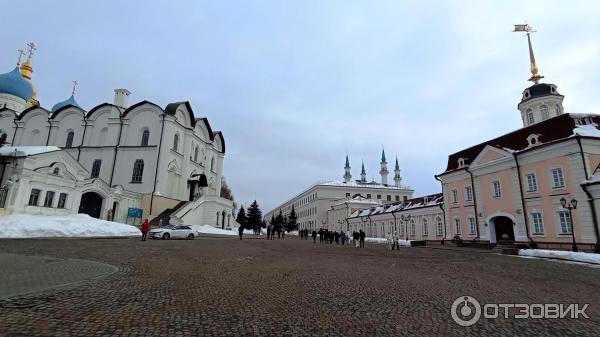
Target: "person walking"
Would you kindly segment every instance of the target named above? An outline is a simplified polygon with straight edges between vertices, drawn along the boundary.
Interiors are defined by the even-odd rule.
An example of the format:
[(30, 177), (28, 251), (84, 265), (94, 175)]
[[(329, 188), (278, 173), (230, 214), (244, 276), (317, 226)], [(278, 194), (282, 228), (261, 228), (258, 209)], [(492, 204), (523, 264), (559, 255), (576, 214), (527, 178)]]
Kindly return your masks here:
[(334, 238), (337, 246), (338, 244), (339, 246), (340, 235), (336, 230), (334, 233)]
[(268, 225), (267, 228), (267, 240), (270, 240), (271, 236), (272, 229), (272, 225)]
[(317, 233), (314, 229), (312, 232), (313, 243), (316, 244), (316, 241)]
[(150, 227), (150, 223), (149, 225), (148, 219), (145, 219), (141, 226), (141, 228), (142, 236), (141, 241), (146, 241), (147, 236), (147, 232), (148, 234)]
[(353, 240), (356, 248), (359, 248), (359, 233), (355, 231), (353, 233)]
[(243, 226), (239, 226), (238, 231), (239, 235), (239, 239), (242, 240), (242, 239), (244, 228)]
[(318, 232), (319, 238), (320, 239), (320, 243), (323, 243), (323, 235), (324, 233), (322, 228), (320, 228)]
[(340, 236), (341, 241), (342, 245), (344, 245), (346, 240), (346, 235), (344, 231), (341, 231)]
[(392, 236), (390, 232), (388, 232), (386, 236), (386, 240), (387, 248), (388, 250), (392, 250), (392, 244), (393, 240)]
[(397, 231), (396, 230), (393, 234), (392, 251), (395, 248), (399, 250), (400, 250), (399, 243), (399, 239)]
[(285, 230), (284, 228), (281, 232), (281, 238), (283, 241), (285, 234)]
[(365, 232), (361, 229), (359, 232), (360, 249), (365, 247), (365, 240), (366, 236)]

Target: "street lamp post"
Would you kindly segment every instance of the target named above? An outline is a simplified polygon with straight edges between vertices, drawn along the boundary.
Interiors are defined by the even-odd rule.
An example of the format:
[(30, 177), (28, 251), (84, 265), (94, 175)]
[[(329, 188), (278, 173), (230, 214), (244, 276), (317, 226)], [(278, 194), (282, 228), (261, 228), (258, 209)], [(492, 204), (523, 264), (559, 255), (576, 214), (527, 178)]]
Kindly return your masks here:
[(571, 228), (572, 242), (572, 250), (573, 252), (577, 252), (578, 250), (575, 238), (574, 227), (573, 219), (572, 214), (572, 209), (576, 209), (578, 201), (574, 198), (568, 203), (567, 201), (564, 197), (559, 200), (561, 201), (560, 202), (562, 207), (568, 209), (569, 213), (569, 219)]
[(400, 217), (400, 218), (404, 225), (404, 228), (406, 241), (408, 241), (408, 223), (411, 219), (412, 217), (413, 216), (409, 215), (405, 217), (403, 213)]

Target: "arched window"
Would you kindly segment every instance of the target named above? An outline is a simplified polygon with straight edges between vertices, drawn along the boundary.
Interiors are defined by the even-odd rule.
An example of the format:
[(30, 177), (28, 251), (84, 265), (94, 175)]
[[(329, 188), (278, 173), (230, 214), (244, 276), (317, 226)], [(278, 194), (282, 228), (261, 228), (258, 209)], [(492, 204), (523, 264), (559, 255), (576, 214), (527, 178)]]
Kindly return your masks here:
[(58, 169), (57, 167), (53, 169), (53, 175), (59, 175), (59, 167)]
[(416, 227), (415, 220), (413, 219), (411, 220), (410, 235), (413, 236), (414, 236), (416, 231)]
[(215, 159), (213, 156), (211, 159), (211, 163), (210, 170), (214, 172), (215, 168), (214, 170)]
[(6, 143), (7, 135), (6, 133), (2, 133), (2, 135), (0, 137), (0, 145), (2, 145)]
[(427, 219), (424, 218), (422, 221), (422, 232), (423, 236), (428, 236), (428, 223)]
[(533, 109), (527, 109), (526, 114), (528, 125), (534, 124), (535, 123), (534, 114), (532, 110)]
[(178, 151), (179, 135), (177, 132), (174, 136), (173, 143), (173, 149), (176, 153)]
[(131, 183), (141, 183), (142, 181), (144, 165), (144, 161), (141, 159), (137, 159), (134, 164), (133, 169), (132, 179)]
[(441, 217), (437, 217), (436, 219), (437, 227), (437, 234), (438, 236), (442, 236), (443, 234), (443, 222)]
[(69, 131), (67, 135), (65, 146), (67, 148), (71, 148), (73, 144), (74, 133), (73, 131)]
[(145, 129), (142, 133), (141, 146), (148, 146), (149, 136), (150, 133), (149, 130)]
[(561, 114), (562, 110), (561, 111), (560, 105), (556, 104), (555, 107), (555, 112), (557, 116), (560, 114)]
[(544, 105), (541, 105), (540, 108), (542, 119), (543, 120), (545, 120), (549, 118), (549, 111), (548, 106)]
[(197, 145), (194, 150), (194, 162), (197, 162), (198, 160), (199, 149)]

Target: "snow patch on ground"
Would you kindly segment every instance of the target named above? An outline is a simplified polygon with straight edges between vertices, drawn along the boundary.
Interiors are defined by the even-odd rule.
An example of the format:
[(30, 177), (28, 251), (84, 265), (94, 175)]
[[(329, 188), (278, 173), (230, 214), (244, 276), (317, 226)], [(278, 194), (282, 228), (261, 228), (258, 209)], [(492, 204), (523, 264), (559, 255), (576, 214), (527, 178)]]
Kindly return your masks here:
[[(387, 244), (388, 242), (389, 241), (385, 238), (373, 238), (367, 237), (366, 239), (365, 237), (365, 242), (368, 242), (382, 244)], [(398, 240), (399, 246), (404, 247), (411, 247), (411, 240)]]
[(559, 259), (563, 260), (579, 262), (596, 264), (600, 264), (600, 254), (589, 253), (581, 252), (559, 251), (552, 250), (532, 249), (519, 249), (519, 256), (521, 256), (547, 258)]
[[(200, 233), (206, 234), (223, 235), (237, 236), (239, 233), (237, 228), (233, 228), (232, 230), (227, 230), (219, 228), (209, 225), (190, 225), (191, 228), (196, 231)], [(244, 230), (244, 235), (253, 235), (253, 231), (251, 230)]]
[(63, 216), (52, 216), (19, 214), (0, 217), (0, 238), (28, 238), (51, 237), (101, 237), (124, 236), (141, 236), (140, 230), (136, 227), (130, 225), (97, 219), (85, 214), (78, 214)]

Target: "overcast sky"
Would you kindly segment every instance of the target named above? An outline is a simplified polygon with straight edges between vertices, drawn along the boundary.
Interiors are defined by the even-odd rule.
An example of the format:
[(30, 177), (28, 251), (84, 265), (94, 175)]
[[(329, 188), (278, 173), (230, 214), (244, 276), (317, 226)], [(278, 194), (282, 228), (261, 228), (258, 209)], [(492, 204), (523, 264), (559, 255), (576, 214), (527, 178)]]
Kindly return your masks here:
[(84, 110), (113, 99), (113, 88), (126, 88), (131, 91), (130, 104), (146, 99), (164, 107), (169, 102), (189, 100), (197, 116), (208, 116), (213, 130), (223, 131), (227, 147), (224, 173), (237, 201), (245, 204), (256, 198), (266, 211), (319, 180), (341, 180), (345, 154), (349, 153), (353, 177), (359, 179), (360, 159), (364, 159), (368, 177), (378, 179), (380, 151), (384, 145), (390, 164), (398, 154), (404, 182), (419, 195), (438, 192), (441, 186), (432, 176), (444, 170), (448, 154), (521, 127), (521, 120), (516, 107), (530, 75), (526, 40), (521, 33), (511, 33), (513, 24), (528, 22), (539, 31), (532, 38), (541, 74), (564, 95), (566, 112), (600, 113), (597, 82), (600, 71), (600, 3), (593, 1), (333, 1), (319, 0), (219, 1), (97, 1), (10, 1), (4, 5), (0, 17), (4, 28), (0, 72), (7, 72), (15, 66), (16, 50), (33, 40), (39, 48), (33, 58), (34, 80), (42, 106), (47, 108), (70, 95), (72, 79), (80, 82), (76, 98)]

